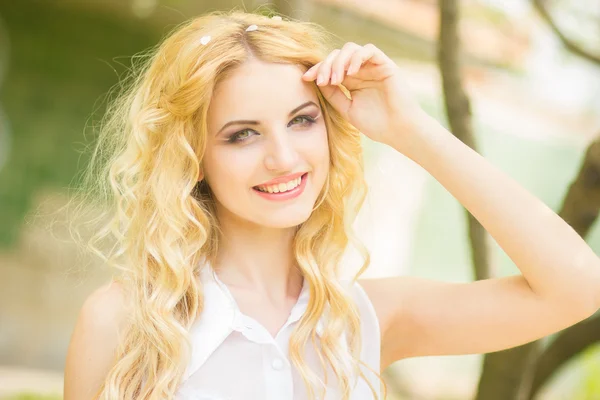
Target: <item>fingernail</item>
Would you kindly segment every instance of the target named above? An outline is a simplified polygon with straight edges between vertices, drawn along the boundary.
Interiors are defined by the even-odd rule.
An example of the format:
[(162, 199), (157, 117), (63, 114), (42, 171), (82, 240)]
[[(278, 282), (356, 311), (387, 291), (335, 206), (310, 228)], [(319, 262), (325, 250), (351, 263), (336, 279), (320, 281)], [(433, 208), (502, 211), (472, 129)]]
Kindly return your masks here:
[(354, 65), (352, 65), (348, 68), (347, 73), (347, 75), (351, 75), (355, 73), (355, 69)]
[(333, 73), (331, 77), (331, 84), (336, 84), (337, 82), (337, 77), (336, 73)]
[(322, 82), (323, 84), (323, 79), (324, 79), (322, 75), (319, 75), (317, 80), (317, 84), (320, 85)]

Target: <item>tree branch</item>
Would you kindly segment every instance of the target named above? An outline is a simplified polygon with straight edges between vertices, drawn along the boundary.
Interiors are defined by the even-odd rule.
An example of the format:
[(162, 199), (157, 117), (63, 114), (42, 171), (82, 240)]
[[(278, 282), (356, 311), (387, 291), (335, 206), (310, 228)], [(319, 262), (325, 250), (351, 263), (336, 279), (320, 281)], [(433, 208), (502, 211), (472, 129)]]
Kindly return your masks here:
[(553, 31), (559, 38), (565, 47), (575, 54), (588, 60), (600, 66), (600, 55), (594, 54), (583, 48), (567, 37), (560, 29), (546, 8), (543, 0), (532, 0), (532, 4)]
[(600, 342), (600, 317), (592, 317), (577, 324), (560, 333), (557, 337), (543, 352), (537, 360), (535, 373), (528, 398), (532, 400), (546, 382), (565, 364), (570, 360), (576, 357), (590, 346)]
[[(471, 109), (469, 99), (464, 89), (461, 77), (460, 64), (459, 13), (459, 0), (439, 0), (440, 26), (438, 41), (438, 62), (442, 80), (445, 109), (451, 132), (465, 144), (476, 150), (476, 146), (471, 119)], [(478, 387), (477, 399), (494, 400), (503, 400), (515, 398), (519, 389), (522, 373), (529, 364), (531, 350), (535, 345), (485, 355), (483, 368)], [(465, 211), (468, 221), (470, 246), (472, 253), (472, 261), (476, 280), (489, 278), (493, 275), (490, 269), (489, 259), (488, 234), (478, 221), (467, 211)]]

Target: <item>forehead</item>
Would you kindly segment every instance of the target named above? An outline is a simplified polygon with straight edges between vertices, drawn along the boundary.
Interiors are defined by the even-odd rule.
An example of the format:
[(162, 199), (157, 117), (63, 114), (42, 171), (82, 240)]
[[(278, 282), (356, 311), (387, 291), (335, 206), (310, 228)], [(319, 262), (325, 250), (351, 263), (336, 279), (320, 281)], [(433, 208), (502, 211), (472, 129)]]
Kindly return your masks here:
[(232, 74), (217, 85), (208, 111), (209, 124), (221, 124), (232, 118), (266, 119), (271, 115), (286, 115), (294, 108), (303, 102), (311, 100), (318, 104), (318, 100), (312, 84), (301, 79), (303, 71), (300, 66), (289, 64), (266, 63), (259, 61), (253, 60), (245, 63), (235, 69)]

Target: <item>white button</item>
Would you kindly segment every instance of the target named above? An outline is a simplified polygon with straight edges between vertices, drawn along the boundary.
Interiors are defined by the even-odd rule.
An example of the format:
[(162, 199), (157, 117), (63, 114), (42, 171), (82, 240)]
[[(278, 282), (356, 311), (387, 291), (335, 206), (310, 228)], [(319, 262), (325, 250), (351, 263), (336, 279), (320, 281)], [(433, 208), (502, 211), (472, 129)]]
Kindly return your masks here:
[(272, 365), (273, 369), (277, 370), (281, 370), (283, 367), (283, 361), (279, 358), (277, 358), (273, 360)]

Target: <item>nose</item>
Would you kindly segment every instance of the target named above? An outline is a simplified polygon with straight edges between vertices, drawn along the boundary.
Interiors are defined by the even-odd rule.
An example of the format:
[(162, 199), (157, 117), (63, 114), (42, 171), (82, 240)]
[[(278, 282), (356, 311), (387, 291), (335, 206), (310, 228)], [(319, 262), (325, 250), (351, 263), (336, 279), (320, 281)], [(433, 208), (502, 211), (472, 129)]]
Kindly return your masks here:
[(290, 133), (285, 130), (281, 130), (271, 135), (270, 136), (266, 146), (266, 152), (264, 162), (267, 169), (274, 171), (280, 171), (284, 172), (288, 171), (292, 171), (298, 162), (299, 155)]

